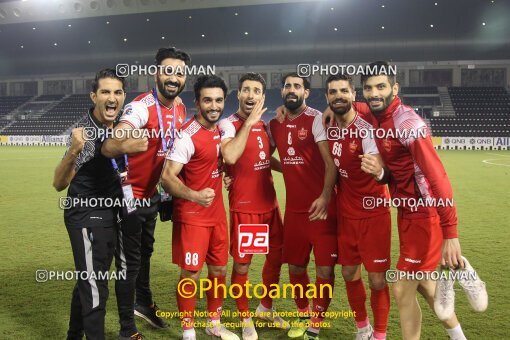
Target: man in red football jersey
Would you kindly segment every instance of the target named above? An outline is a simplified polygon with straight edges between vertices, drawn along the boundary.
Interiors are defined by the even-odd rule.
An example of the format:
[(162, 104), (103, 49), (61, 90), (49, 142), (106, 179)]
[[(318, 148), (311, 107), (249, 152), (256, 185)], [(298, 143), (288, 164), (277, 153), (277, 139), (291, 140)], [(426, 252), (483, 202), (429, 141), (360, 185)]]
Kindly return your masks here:
[[(108, 157), (116, 157), (126, 153), (126, 147), (132, 138), (129, 134), (136, 136), (133, 130), (142, 129), (149, 136), (147, 151), (128, 155), (128, 167), (127, 184), (131, 185), (133, 196), (138, 199), (151, 199), (151, 207), (141, 207), (124, 219), (119, 235), (116, 263), (119, 270), (125, 270), (127, 280), (116, 280), (116, 291), (121, 329), (120, 338), (137, 338), (138, 334), (134, 319), (134, 314), (146, 320), (155, 328), (167, 328), (164, 320), (156, 316), (157, 307), (153, 300), (150, 285), (150, 260), (154, 247), (154, 234), (160, 199), (157, 187), (163, 166), (165, 154), (173, 138), (171, 131), (180, 129), (185, 120), (186, 114), (186, 107), (175, 99), (184, 88), (186, 76), (182, 71), (191, 61), (187, 53), (173, 48), (160, 48), (156, 55), (156, 64), (160, 67), (159, 72), (155, 77), (156, 88), (139, 96), (126, 106), (119, 123), (116, 127), (112, 138), (106, 140), (102, 149), (103, 154)], [(136, 287), (136, 306), (134, 303), (135, 285)]]
[[(414, 111), (411, 107), (403, 105), (398, 95), (399, 87), (395, 75), (388, 74), (389, 66), (387, 62), (374, 62), (368, 67), (376, 72), (361, 77), (364, 97), (369, 106), (358, 103), (357, 107), (360, 111), (371, 112), (376, 128), (384, 130), (385, 136), (375, 138), (382, 160), (390, 173), (388, 177), (392, 199), (398, 199), (402, 202), (422, 201), (451, 202), (453, 194), (451, 186), (445, 170), (433, 146), (429, 129), (424, 121)], [(429, 279), (417, 280), (405, 277), (404, 273), (433, 272), (439, 264), (453, 268), (464, 267), (457, 232), (457, 216), (455, 206), (444, 204), (433, 206), (426, 204), (412, 206), (403, 204), (398, 207), (398, 225), (400, 245), (400, 254), (397, 266), (397, 280), (393, 286), (393, 290), (400, 314), (403, 339), (419, 339), (421, 330), (421, 310), (416, 297), (417, 291), (423, 296), (433, 309), (436, 282)], [(451, 313), (451, 317), (442, 322), (451, 339), (466, 339), (455, 314)], [(385, 175), (380, 162), (372, 155), (364, 155), (361, 168), (368, 173), (376, 176)], [(332, 113), (325, 113), (324, 122), (332, 117)]]
[[(316, 296), (313, 300), (313, 309), (311, 313), (307, 297), (300, 294), (295, 294), (295, 300), (301, 319), (290, 329), (288, 335), (293, 338), (302, 337), (309, 339), (317, 338), (320, 328), (320, 324), (332, 298), (323, 287), (334, 287), (334, 266), (337, 260), (336, 220), (335, 199), (331, 200), (336, 179), (336, 168), (331, 157), (325, 132), (321, 125), (321, 113), (307, 106), (305, 100), (310, 92), (310, 83), (305, 77), (301, 77), (295, 72), (282, 77), (282, 88), (281, 92), (285, 108), (289, 112), (281, 122), (274, 118), (269, 122), (271, 136), (278, 150), (286, 189), (286, 206), (284, 220), (284, 233), (283, 262), (289, 264), (290, 283), (306, 290), (310, 283), (307, 272), (307, 268), (312, 248), (314, 252), (317, 276), (316, 281), (316, 290), (326, 292), (322, 297)], [(313, 315), (309, 324), (310, 314)]]
[[(237, 112), (227, 118), (222, 119), (218, 125), (221, 133), (221, 148), (223, 158), (227, 166), (226, 171), (232, 180), (229, 190), (230, 222), (230, 253), (234, 260), (231, 283), (244, 287), (248, 279), (248, 273), (253, 254), (239, 253), (240, 231), (240, 224), (267, 224), (269, 228), (269, 249), (262, 272), (262, 282), (269, 289), (271, 284), (278, 284), (282, 262), (283, 224), (280, 214), (271, 172), (271, 164), (280, 163), (271, 156), (275, 148), (270, 143), (266, 124), (261, 119), (262, 114), (267, 110), (263, 108), (266, 86), (266, 82), (260, 74), (254, 73), (247, 73), (240, 78), (238, 92), (239, 108)], [(236, 299), (237, 307), (242, 317), (243, 325), (242, 336), (244, 340), (253, 340), (259, 338), (249, 316), (247, 291), (236, 292), (240, 297)], [(287, 329), (290, 325), (274, 312), (271, 298), (267, 296), (262, 298), (256, 310), (255, 315), (273, 323), (276, 327)]]
[[(183, 126), (182, 134), (175, 142), (167, 157), (162, 176), (162, 183), (165, 190), (175, 197), (173, 218), (172, 249), (172, 261), (181, 268), (181, 283), (191, 279), (198, 281), (203, 264), (207, 262), (208, 278), (214, 286), (218, 284), (225, 284), (226, 271), (228, 258), (228, 235), (226, 214), (223, 203), (222, 186), (222, 160), (220, 152), (220, 135), (217, 124), (223, 112), (227, 89), (222, 79), (216, 76), (200, 76), (194, 85), (195, 98), (198, 111), (197, 115)], [(215, 294), (215, 289), (207, 290), (207, 303), (209, 318), (205, 333), (225, 339), (239, 340), (237, 335), (226, 329), (220, 322), (223, 299), (222, 294)], [(193, 317), (196, 301), (196, 294), (177, 289), (177, 300), (179, 311), (182, 315), (183, 340), (196, 340)], [(190, 285), (182, 285), (180, 289), (187, 289)]]
[[(381, 206), (368, 209), (367, 200), (389, 199), (387, 187), (376, 182), (375, 177), (364, 172), (361, 167), (362, 162), (360, 158), (367, 154), (380, 160), (380, 156), (373, 135), (373, 127), (370, 115), (365, 115), (356, 111), (352, 104), (355, 94), (352, 78), (344, 75), (333, 75), (326, 80), (326, 97), (329, 107), (335, 113), (328, 139), (334, 162), (338, 169), (337, 192), (337, 203), (339, 264), (342, 264), (342, 275), (345, 281), (348, 300), (351, 308), (355, 313), (355, 319), (358, 330), (357, 339), (385, 339), (390, 306), (390, 296), (384, 273), (390, 268), (391, 226), (390, 207)], [(366, 309), (366, 292), (361, 276), (361, 263), (368, 272), (369, 285), (371, 290), (370, 301), (374, 319), (374, 330), (370, 325)]]

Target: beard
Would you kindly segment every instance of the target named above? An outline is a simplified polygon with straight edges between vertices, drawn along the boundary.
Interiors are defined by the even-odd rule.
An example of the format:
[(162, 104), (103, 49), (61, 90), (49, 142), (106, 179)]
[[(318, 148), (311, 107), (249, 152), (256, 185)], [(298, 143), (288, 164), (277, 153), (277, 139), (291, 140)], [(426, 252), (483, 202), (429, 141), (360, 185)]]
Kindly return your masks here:
[[(295, 95), (289, 94), (285, 97), (284, 104), (284, 105), (288, 110), (293, 111), (294, 111), (297, 109), (302, 105), (304, 101), (304, 97), (300, 97)], [(286, 100), (292, 95), (297, 97), (297, 99), (294, 103), (294, 101), (290, 101)]]
[(347, 102), (347, 105), (344, 107), (340, 107), (336, 108), (332, 105), (334, 104), (329, 104), (330, 109), (332, 110), (335, 115), (343, 115), (350, 111), (352, 107), (352, 103), (351, 102)]
[(371, 100), (368, 100), (368, 103), (371, 111), (377, 113), (381, 112), (388, 108), (392, 101), (394, 96), (393, 93), (393, 89), (390, 94), (386, 97), (384, 97), (382, 98), (383, 104), (381, 107), (373, 108), (372, 107), (371, 103), (370, 105)]
[(221, 118), (223, 114), (223, 111), (220, 111), (217, 119), (213, 120), (208, 117), (207, 113), (212, 112), (212, 110), (208, 111), (204, 113), (203, 114), (201, 109), (200, 113), (202, 116), (208, 123), (213, 124), (217, 123)]
[[(181, 93), (184, 88), (184, 84), (180, 84), (179, 82), (175, 82), (168, 80), (165, 82), (161, 81), (159, 77), (158, 77), (157, 81), (157, 85), (158, 89), (162, 96), (166, 98), (167, 99), (171, 100), (175, 98)], [(166, 85), (172, 85), (177, 87), (177, 91), (173, 92), (166, 90)]]

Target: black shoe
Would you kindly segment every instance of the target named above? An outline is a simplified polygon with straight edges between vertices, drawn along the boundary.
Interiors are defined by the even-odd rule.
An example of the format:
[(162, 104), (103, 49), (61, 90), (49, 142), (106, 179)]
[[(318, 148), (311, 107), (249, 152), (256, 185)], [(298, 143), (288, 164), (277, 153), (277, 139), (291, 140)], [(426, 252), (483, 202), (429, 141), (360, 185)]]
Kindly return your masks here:
[(148, 322), (152, 327), (159, 329), (167, 328), (168, 326), (166, 322), (161, 318), (155, 315), (159, 309), (155, 303), (153, 307), (143, 306), (136, 304), (135, 303), (134, 314)]
[(130, 336), (125, 336), (119, 335), (118, 340), (141, 340), (145, 339), (143, 335), (141, 333), (137, 332), (136, 333)]

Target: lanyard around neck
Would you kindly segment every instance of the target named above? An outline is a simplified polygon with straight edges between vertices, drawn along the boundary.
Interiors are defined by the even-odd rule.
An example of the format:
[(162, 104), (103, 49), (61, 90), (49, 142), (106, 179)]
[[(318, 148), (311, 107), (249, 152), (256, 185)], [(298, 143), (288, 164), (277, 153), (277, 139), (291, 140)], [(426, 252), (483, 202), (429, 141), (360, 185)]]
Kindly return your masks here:
[(163, 122), (161, 110), (161, 105), (158, 99), (156, 90), (155, 87), (152, 91), (152, 92), (154, 99), (158, 116), (158, 121), (161, 135), (163, 152), (164, 150), (165, 154), (170, 146), (171, 147), (173, 143), (174, 139), (174, 134), (176, 122), (176, 118), (175, 105), (172, 106), (173, 122), (171, 128), (171, 134), (169, 140), (167, 144), (166, 137), (166, 133)]

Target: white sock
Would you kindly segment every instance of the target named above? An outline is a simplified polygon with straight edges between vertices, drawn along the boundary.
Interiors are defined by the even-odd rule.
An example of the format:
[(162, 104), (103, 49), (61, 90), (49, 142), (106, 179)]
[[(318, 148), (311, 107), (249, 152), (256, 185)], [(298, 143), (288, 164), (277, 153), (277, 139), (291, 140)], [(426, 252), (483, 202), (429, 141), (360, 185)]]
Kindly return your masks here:
[(219, 326), (220, 324), (220, 319), (213, 320), (209, 319), (206, 321), (208, 321), (208, 325), (209, 324), (213, 327)]
[(257, 310), (258, 310), (262, 312), (271, 312), (272, 310), (271, 308), (267, 308), (261, 304), (259, 304), (259, 307), (258, 305)]
[(365, 332), (369, 330), (370, 330), (371, 326), (369, 322), (367, 325), (361, 328), (357, 328), (358, 332)]
[(195, 329), (193, 328), (189, 329), (183, 330), (183, 337), (190, 336), (196, 337)]
[(460, 324), (455, 327), (450, 329), (446, 329), (450, 338), (450, 339), (461, 340), (467, 340), (463, 332)]
[(251, 317), (247, 318), (242, 319), (242, 324), (243, 328), (253, 328), (255, 327)]

